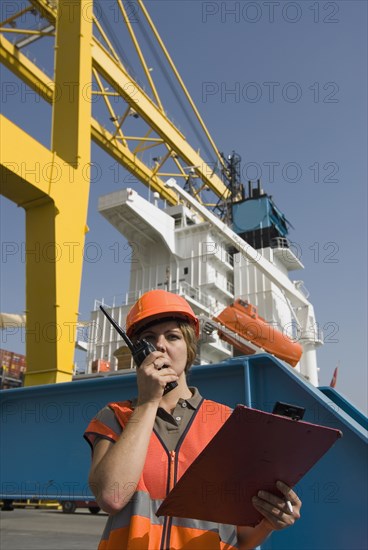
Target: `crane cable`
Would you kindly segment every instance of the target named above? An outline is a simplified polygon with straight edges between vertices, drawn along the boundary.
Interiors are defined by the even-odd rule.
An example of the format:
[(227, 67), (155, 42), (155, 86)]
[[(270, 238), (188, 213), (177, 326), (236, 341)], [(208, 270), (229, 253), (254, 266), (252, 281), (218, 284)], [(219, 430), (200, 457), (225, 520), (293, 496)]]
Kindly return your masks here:
[[(210, 151), (208, 145), (197, 127), (194, 123), (190, 115), (188, 107), (183, 100), (178, 94), (175, 84), (169, 72), (158, 53), (156, 45), (143, 25), (139, 17), (137, 20), (140, 31), (159, 67), (173, 95), (180, 107), (185, 118), (207, 156), (209, 161), (215, 168), (216, 172), (218, 164), (215, 161), (213, 155)], [(98, 7), (102, 22), (106, 29), (113, 45), (132, 78), (144, 89), (135, 72), (109, 20), (105, 13), (100, 0), (95, 0)]]

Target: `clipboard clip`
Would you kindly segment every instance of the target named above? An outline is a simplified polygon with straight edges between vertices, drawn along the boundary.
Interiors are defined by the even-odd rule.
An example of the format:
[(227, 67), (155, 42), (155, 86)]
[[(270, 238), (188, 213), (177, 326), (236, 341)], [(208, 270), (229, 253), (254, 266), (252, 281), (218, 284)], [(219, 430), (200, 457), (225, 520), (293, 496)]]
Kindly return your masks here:
[(300, 406), (277, 401), (274, 406), (272, 413), (277, 415), (284, 416), (288, 417), (295, 421), (302, 420), (305, 412), (305, 408)]

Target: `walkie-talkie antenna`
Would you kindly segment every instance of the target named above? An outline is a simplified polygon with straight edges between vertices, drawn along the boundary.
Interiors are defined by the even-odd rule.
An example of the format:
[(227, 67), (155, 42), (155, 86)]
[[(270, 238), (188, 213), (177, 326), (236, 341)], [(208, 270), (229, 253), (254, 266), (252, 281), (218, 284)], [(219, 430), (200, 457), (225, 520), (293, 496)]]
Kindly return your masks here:
[(99, 306), (101, 310), (119, 334), (124, 340), (132, 353), (134, 352), (134, 346), (132, 342), (129, 338), (126, 333), (111, 316), (107, 312), (103, 307), (101, 304), (100, 306)]

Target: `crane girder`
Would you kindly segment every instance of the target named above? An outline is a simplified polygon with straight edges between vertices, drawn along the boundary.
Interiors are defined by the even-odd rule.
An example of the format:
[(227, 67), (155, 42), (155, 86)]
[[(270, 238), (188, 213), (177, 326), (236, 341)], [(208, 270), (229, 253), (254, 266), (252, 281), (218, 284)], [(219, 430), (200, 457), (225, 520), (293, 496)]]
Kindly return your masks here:
[[(129, 75), (122, 63), (119, 63), (109, 55), (95, 37), (93, 37), (92, 58), (92, 64), (106, 80), (156, 133), (161, 137), (168, 146), (172, 150), (184, 161), (186, 165), (192, 167), (196, 174), (208, 188), (212, 190), (219, 198), (226, 199), (230, 195), (227, 187), (213, 170), (189, 144), (183, 135), (161, 110)], [(46, 18), (54, 25), (56, 24), (56, 1), (54, 9), (51, 3), (44, 0), (29, 0), (32, 5)], [(167, 194), (167, 190), (155, 176), (155, 188), (163, 197)], [(152, 177), (141, 179), (146, 185), (152, 185)], [(93, 139), (106, 150), (105, 142), (99, 143), (98, 138)], [(125, 167), (129, 170), (132, 166), (130, 161)], [(30, 75), (30, 81), (34, 77)], [(23, 77), (20, 72), (18, 76)], [(151, 169), (147, 167), (146, 172)]]
[(128, 148), (114, 140), (112, 134), (102, 127), (100, 123), (92, 118), (91, 129), (91, 138), (112, 157), (129, 171), (135, 175), (137, 179), (149, 186), (155, 191), (159, 192), (162, 198), (166, 200), (171, 204), (177, 204), (178, 200), (176, 193), (166, 187), (164, 181), (156, 175), (153, 175), (152, 169), (149, 168), (134, 155)]
[[(12, 44), (0, 33), (0, 61), (12, 72), (52, 106), (51, 148), (45, 147), (5, 117), (0, 120), (7, 132), (7, 141), (1, 166), (3, 194), (26, 210), (26, 300), (27, 322), (26, 338), (27, 368), (26, 385), (67, 381), (72, 377), (74, 345), (73, 331), (78, 321), (78, 306), (82, 267), (90, 182), (84, 177), (83, 168), (90, 164), (90, 142), (91, 138), (115, 160), (171, 204), (179, 202), (179, 194), (173, 189), (168, 188), (162, 178), (170, 170), (165, 170), (164, 163), (175, 164), (182, 178), (196, 177), (219, 197), (226, 198), (230, 192), (214, 171), (189, 144), (183, 135), (137, 83), (132, 80), (123, 64), (111, 56), (93, 34), (90, 0), (28, 0), (30, 5), (56, 29), (54, 78), (50, 77), (22, 53), (21, 48), (46, 34), (41, 31), (23, 29), (28, 38)], [(109, 114), (102, 116), (116, 127), (114, 135), (92, 116), (92, 93), (103, 95)], [(155, 168), (148, 167), (138, 155), (152, 145), (158, 152)], [(128, 137), (122, 126), (130, 112), (141, 119), (138, 125), (132, 120), (125, 126), (134, 128)], [(107, 96), (119, 94), (119, 109), (124, 101), (124, 115), (115, 107), (112, 111)], [(72, 102), (68, 93), (68, 84), (75, 85), (76, 93)], [(15, 24), (20, 14), (31, 11), (26, 8), (13, 16), (11, 22)], [(22, 34), (22, 29), (15, 26), (9, 30)], [(91, 90), (91, 99), (84, 96), (85, 90)], [(93, 90), (96, 82), (100, 91)], [(187, 176), (185, 169), (190, 169), (191, 174)]]
[(29, 59), (23, 54), (9, 41), (2, 35), (0, 33), (0, 60), (10, 71), (14, 73), (45, 100), (51, 104), (53, 100), (55, 85), (53, 81)]
[[(74, 101), (70, 101), (67, 94), (63, 94), (53, 103), (52, 136), (52, 148), (47, 148), (5, 117), (1, 118), (1, 127), (7, 138), (2, 145), (1, 180), (2, 194), (25, 209), (26, 239), (24, 245), (26, 273), (26, 305), (27, 323), (26, 338), (27, 370), (25, 385), (70, 381), (73, 373), (74, 343), (74, 331), (78, 321), (78, 308), (83, 259), (90, 182), (83, 175), (83, 168), (90, 164), (90, 134), (84, 130), (91, 122), (91, 103), (85, 101), (81, 93), (76, 93)], [(71, 6), (70, 0), (58, 0), (58, 19), (55, 49), (55, 73), (54, 82), (32, 64), (15, 48), (2, 37), (0, 51), (5, 65), (26, 82), (41, 96), (50, 102), (54, 100), (55, 90), (62, 89), (65, 83), (75, 82), (79, 90), (86, 89), (91, 83), (92, 63), (91, 58), (92, 24), (83, 16), (89, 0), (82, 0), (72, 5), (76, 8), (72, 19), (68, 18), (67, 11)]]
[(56, 21), (56, 14), (57, 0), (28, 0), (31, 5), (46, 19), (54, 25)]
[(112, 87), (117, 90), (134, 109), (148, 124), (169, 146), (173, 150), (190, 166), (192, 166), (196, 173), (207, 186), (215, 192), (217, 196), (226, 198), (229, 193), (227, 188), (216, 174), (213, 174), (213, 170), (196, 152), (188, 143), (182, 134), (164, 114), (160, 110), (144, 92), (131, 78), (123, 66), (110, 57), (98, 42), (94, 39), (92, 53), (93, 65), (97, 67), (99, 71)]
[[(29, 136), (17, 126), (3, 115), (0, 114), (0, 124), (3, 135), (8, 136), (3, 141), (1, 147), (1, 161), (0, 170), (1, 194), (9, 199), (14, 201), (19, 206), (27, 208), (27, 204), (31, 204), (39, 203), (48, 199), (50, 194), (50, 182), (45, 178), (40, 177), (41, 167), (51, 167), (54, 162), (58, 163), (61, 169), (66, 170), (61, 159), (56, 158), (51, 152), (38, 142)], [(29, 167), (35, 165), (35, 158), (39, 163), (40, 169), (29, 170)], [(15, 142), (22, 152), (20, 156), (15, 154), (14, 147)], [(27, 174), (28, 185), (24, 185), (24, 178), (26, 172)]]
[[(113, 139), (113, 135), (107, 130), (95, 119), (91, 117), (91, 136), (94, 141), (118, 162), (122, 164), (127, 170), (131, 172), (143, 183), (150, 186), (153, 190), (159, 192), (162, 198), (172, 204), (176, 204), (178, 200), (176, 193), (166, 187), (164, 181), (140, 160), (125, 146)], [(43, 98), (48, 102), (52, 103), (55, 85), (53, 81), (31, 61), (15, 48), (13, 44), (0, 35), (0, 57), (3, 62), (9, 69), (17, 74), (20, 78)]]

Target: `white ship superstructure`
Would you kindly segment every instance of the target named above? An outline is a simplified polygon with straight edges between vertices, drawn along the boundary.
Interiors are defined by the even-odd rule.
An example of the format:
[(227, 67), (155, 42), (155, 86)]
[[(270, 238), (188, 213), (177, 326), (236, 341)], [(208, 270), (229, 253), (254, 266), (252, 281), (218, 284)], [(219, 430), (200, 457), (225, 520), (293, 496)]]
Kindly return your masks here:
[[(201, 321), (201, 336), (197, 361), (202, 364), (219, 362), (232, 356), (234, 352), (233, 346), (221, 339), (216, 330), (218, 326), (213, 318), (238, 298), (245, 300), (257, 307), (259, 315), (270, 325), (270, 338), (274, 329), (290, 337), (297, 339), (303, 348), (303, 355), (296, 369), (314, 385), (318, 385), (318, 373), (315, 348), (322, 343), (316, 329), (313, 307), (301, 291), (301, 281), (292, 282), (288, 277), (289, 271), (304, 268), (288, 246), (287, 240), (283, 238), (272, 239), (269, 245), (256, 249), (171, 180), (171, 184), (182, 199), (182, 204), (160, 209), (156, 196), (153, 203), (146, 200), (132, 189), (121, 190), (102, 197), (99, 201), (99, 211), (127, 240), (131, 246), (129, 290), (123, 303), (105, 303), (113, 317), (124, 328), (127, 311), (140, 295), (149, 289), (164, 289), (181, 294), (186, 298)], [(101, 302), (97, 302), (93, 313), (87, 355), (88, 370), (91, 371), (91, 364), (98, 359), (110, 361), (111, 370), (133, 367), (129, 351), (124, 342), (111, 326), (98, 307)], [(247, 345), (251, 352), (261, 352), (263, 347), (247, 339)], [(235, 334), (237, 340), (244, 341), (244, 334)]]

